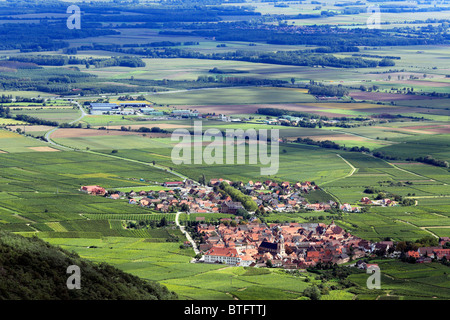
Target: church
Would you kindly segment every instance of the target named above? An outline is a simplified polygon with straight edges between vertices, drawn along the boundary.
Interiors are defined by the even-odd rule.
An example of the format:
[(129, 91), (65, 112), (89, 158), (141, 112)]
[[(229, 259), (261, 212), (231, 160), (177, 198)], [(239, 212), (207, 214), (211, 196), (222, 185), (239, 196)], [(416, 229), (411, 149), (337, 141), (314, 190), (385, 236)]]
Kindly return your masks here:
[(259, 254), (270, 253), (275, 256), (279, 255), (281, 257), (286, 257), (284, 238), (281, 234), (281, 233), (277, 235), (275, 242), (270, 242), (265, 240), (261, 242), (260, 246), (258, 248), (258, 252)]

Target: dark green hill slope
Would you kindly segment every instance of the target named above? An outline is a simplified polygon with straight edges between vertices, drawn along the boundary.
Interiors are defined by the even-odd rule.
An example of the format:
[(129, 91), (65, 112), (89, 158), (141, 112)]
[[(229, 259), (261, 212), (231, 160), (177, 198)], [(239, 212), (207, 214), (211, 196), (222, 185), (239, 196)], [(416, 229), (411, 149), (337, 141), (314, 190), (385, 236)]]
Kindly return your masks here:
[[(0, 231), (0, 300), (131, 300), (161, 300), (178, 299), (175, 293), (169, 292), (167, 288), (156, 283), (150, 283), (120, 270), (107, 264), (96, 264), (81, 258), (76, 254), (51, 245), (37, 238), (27, 238), (6, 232)], [(67, 268), (72, 265), (80, 267), (80, 289), (67, 289), (67, 281), (72, 274), (67, 272)]]

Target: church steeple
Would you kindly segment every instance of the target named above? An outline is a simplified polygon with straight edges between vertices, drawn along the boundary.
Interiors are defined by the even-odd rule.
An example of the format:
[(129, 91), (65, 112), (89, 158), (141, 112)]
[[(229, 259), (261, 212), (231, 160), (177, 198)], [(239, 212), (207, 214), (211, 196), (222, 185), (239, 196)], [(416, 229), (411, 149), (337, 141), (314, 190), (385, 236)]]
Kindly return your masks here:
[(281, 255), (282, 257), (286, 255), (285, 250), (285, 246), (284, 237), (280, 234), (278, 238), (277, 245), (277, 253)]

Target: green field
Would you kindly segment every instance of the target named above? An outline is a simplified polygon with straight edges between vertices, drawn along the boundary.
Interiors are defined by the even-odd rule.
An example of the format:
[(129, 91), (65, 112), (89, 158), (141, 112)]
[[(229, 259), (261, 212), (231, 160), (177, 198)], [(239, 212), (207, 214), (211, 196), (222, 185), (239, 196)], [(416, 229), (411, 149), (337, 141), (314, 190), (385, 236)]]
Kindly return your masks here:
[[(49, 42), (43, 46), (28, 39), (19, 43), (7, 39), (16, 33), (7, 31), (2, 34), (1, 94), (11, 95), (1, 107), (10, 107), (10, 115), (4, 110), (0, 119), (0, 229), (29, 237), (35, 236), (96, 263), (106, 262), (145, 280), (156, 281), (175, 291), (182, 300), (306, 300), (303, 291), (314, 284), (322, 290), (322, 300), (448, 300), (450, 297), (448, 266), (435, 262), (414, 265), (389, 258), (369, 257), (369, 262), (378, 264), (381, 270), (381, 290), (367, 290), (366, 281), (369, 274), (349, 267), (349, 275), (341, 280), (336, 273), (330, 280), (324, 276), (329, 270), (286, 271), (280, 268), (247, 268), (194, 262), (195, 253), (175, 224), (176, 216), (187, 227), (200, 220), (201, 223), (214, 223), (230, 214), (215, 213), (163, 213), (129, 203), (126, 196), (116, 200), (80, 192), (81, 185), (99, 185), (111, 191), (167, 190), (160, 183), (188, 178), (198, 182), (203, 175), (206, 181), (215, 178), (243, 181), (314, 182), (320, 189), (301, 194), (309, 203), (334, 202), (362, 207), (362, 212), (326, 211), (273, 212), (257, 217), (267, 223), (299, 222), (329, 223), (333, 221), (351, 234), (373, 242), (389, 239), (394, 241), (415, 241), (426, 236), (450, 237), (450, 171), (448, 2), (429, 3), (399, 1), (381, 4), (381, 31), (369, 32), (367, 9), (375, 0), (367, 3), (327, 0), (296, 3), (283, 1), (215, 2), (185, 4), (144, 1), (146, 9), (170, 8), (170, 12), (184, 11), (168, 18), (139, 12), (139, 1), (115, 1), (97, 8), (94, 1), (88, 5), (85, 17), (88, 21), (79, 35), (55, 33), (57, 45)], [(142, 95), (152, 107), (169, 115), (175, 109), (197, 109), (202, 114), (231, 115), (237, 122), (202, 119), (203, 129), (278, 129), (280, 138), (278, 171), (270, 176), (260, 173), (263, 166), (247, 143), (245, 163), (175, 164), (171, 153), (176, 143), (170, 135), (176, 128), (194, 129), (194, 119), (153, 120), (139, 115), (87, 115), (75, 123), (82, 115), (71, 99), (86, 107), (93, 102), (131, 100)], [(53, 24), (52, 19), (45, 18), (54, 4), (34, 12), (33, 5), (26, 5), (27, 12), (16, 17), (7, 2), (2, 10), (2, 27), (11, 28), (10, 24), (27, 22)], [(267, 125), (263, 121), (277, 117), (258, 114), (258, 108), (275, 108), (303, 114), (305, 120), (299, 126)], [(30, 64), (16, 68), (6, 60), (26, 55), (62, 55), (76, 58), (73, 63)], [(25, 115), (49, 121), (83, 126), (79, 129), (55, 128), (48, 143), (40, 138), (55, 127), (34, 125), (9, 118), (9, 116)], [(399, 197), (402, 200), (414, 200), (404, 205), (391, 206), (365, 206), (360, 201), (364, 197)], [(119, 132), (121, 126), (137, 129), (159, 127), (168, 131), (169, 135), (153, 135), (145, 132)], [(344, 86), (346, 93), (311, 93), (314, 86)], [(136, 54), (138, 64), (121, 64), (109, 58)], [(193, 23), (186, 12), (212, 13)], [(215, 13), (221, 7), (237, 9), (237, 15)], [(388, 64), (363, 64), (355, 60), (380, 61), (385, 56)], [(425, 156), (440, 161), (439, 166), (424, 163)], [(326, 36), (322, 42), (307, 38), (315, 33)], [(181, 43), (152, 46), (150, 42), (171, 41)], [(322, 117), (314, 128), (310, 115)], [(46, 98), (38, 103), (17, 98)], [(92, 21), (92, 13), (102, 12), (98, 21)], [(337, 143), (319, 146), (318, 141), (328, 140)], [(106, 65), (97, 62), (88, 64), (98, 58), (108, 60)], [(293, 142), (305, 137), (310, 144)], [(368, 147), (362, 153), (352, 147)], [(247, 15), (242, 9), (262, 14)], [(139, 21), (139, 16), (151, 18), (150, 21)], [(405, 42), (393, 43), (390, 36)], [(195, 11), (206, 6), (212, 11)], [(164, 226), (155, 227), (155, 223), (168, 223)], [(250, 164), (251, 156), (259, 162)], [(109, 28), (114, 34), (103, 34)], [(292, 50), (303, 50), (292, 56)], [(330, 63), (334, 56), (339, 63)]]
[(32, 147), (33, 148), (40, 147), (47, 147), (48, 145), (47, 143), (38, 140), (31, 137), (27, 137), (14, 132), (8, 131), (0, 128), (0, 137), (1, 141), (0, 146), (0, 150), (4, 153), (29, 152), (33, 151)]
[(257, 104), (280, 103), (312, 102), (316, 100), (312, 96), (294, 89), (263, 87), (237, 88), (201, 89), (182, 92), (162, 93), (147, 95), (146, 99), (157, 104), (184, 105), (216, 105), (239, 104)]
[[(434, 299), (443, 299), (447, 300), (450, 296), (449, 284), (448, 267), (436, 263), (426, 264), (411, 264), (390, 260), (375, 260), (371, 262), (379, 264), (381, 275), (381, 290), (374, 290), (363, 293), (358, 296), (360, 300), (371, 299), (384, 299), (407, 300)], [(362, 274), (349, 275), (349, 279), (362, 286), (364, 286), (367, 278)]]
[(14, 109), (14, 107), (11, 107), (12, 111), (11, 112), (12, 114), (17, 115), (25, 114), (29, 116), (51, 121), (56, 121), (60, 123), (66, 123), (70, 122), (79, 118), (81, 114), (78, 108), (74, 108), (70, 107), (71, 108), (63, 107), (65, 108), (50, 107), (34, 108), (30, 109), (26, 108), (19, 108), (19, 110)]

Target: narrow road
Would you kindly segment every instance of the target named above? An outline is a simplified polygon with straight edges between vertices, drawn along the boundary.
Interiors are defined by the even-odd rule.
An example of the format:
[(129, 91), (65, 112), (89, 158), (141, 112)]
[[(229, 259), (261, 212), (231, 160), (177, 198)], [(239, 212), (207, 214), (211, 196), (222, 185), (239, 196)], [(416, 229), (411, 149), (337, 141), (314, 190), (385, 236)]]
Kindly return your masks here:
[[(45, 134), (45, 139), (52, 145), (62, 148), (71, 150), (72, 149), (58, 144), (53, 141), (50, 137), (59, 127), (55, 127), (57, 128), (52, 129)], [(75, 101), (71, 102), (75, 104), (76, 104), (81, 112), (81, 116), (75, 120), (74, 120), (68, 123), (71, 124), (72, 124), (77, 122), (83, 119), (87, 114), (79, 103)]]
[(84, 109), (78, 102), (74, 101), (72, 102), (75, 104), (76, 104), (81, 112), (81, 116), (77, 119), (73, 121), (69, 122), (69, 124), (72, 124), (81, 120), (87, 115)]
[(349, 162), (345, 159), (339, 154), (336, 155), (341, 158), (346, 164), (350, 166), (352, 170), (346, 177), (352, 176), (355, 172), (358, 169), (356, 168)]
[[(340, 158), (351, 168), (351, 172), (345, 176), (331, 180), (325, 182), (321, 184), (323, 186), (329, 183), (339, 180), (344, 179), (353, 175), (357, 170), (357, 168), (355, 167), (349, 162), (345, 159), (339, 154), (335, 154)], [(326, 191), (329, 193), (331, 192)], [(336, 198), (338, 197), (333, 196)], [(337, 201), (338, 203), (340, 202), (338, 201)]]
[[(167, 171), (167, 172), (172, 174), (180, 178), (184, 179), (188, 179), (188, 177), (182, 175), (182, 174), (172, 171), (167, 168), (166, 168), (151, 164), (141, 161), (130, 159), (120, 157), (116, 156), (99, 153), (91, 151), (86, 151), (89, 152), (94, 153), (100, 155), (106, 156), (123, 160), (128, 161), (129, 161), (151, 166), (158, 169)], [(53, 141), (50, 137), (52, 133), (56, 131), (59, 128), (57, 127), (45, 133), (45, 137), (49, 143), (60, 148), (62, 148), (70, 150), (76, 150), (73, 148), (67, 147), (59, 144)], [(79, 103), (75, 101), (72, 102), (76, 104), (81, 112), (81, 116), (73, 121), (69, 122), (69, 124), (72, 124), (77, 122), (83, 119), (87, 114)]]
[(195, 254), (199, 254), (200, 252), (195, 242), (190, 235), (185, 229), (185, 227), (180, 224), (179, 221), (179, 216), (181, 212), (177, 212), (175, 220), (176, 225), (178, 226), (183, 234), (185, 234), (186, 237), (191, 244), (194, 250)]
[[(160, 170), (163, 170), (184, 180), (189, 178), (177, 172), (169, 170), (169, 168), (167, 168), (137, 160), (130, 159), (116, 156), (112, 155), (105, 154), (92, 151), (84, 151), (92, 153), (104, 156), (118, 159), (126, 161), (133, 162), (150, 166)], [(50, 138), (51, 134), (56, 131), (60, 127), (56, 127), (45, 134), (45, 137), (50, 144), (67, 150), (75, 150), (75, 148), (66, 147), (55, 142)], [(75, 123), (83, 119), (87, 114), (79, 103), (75, 101), (72, 102), (79, 107), (81, 112), (81, 116), (75, 120), (68, 123), (70, 124)], [(197, 184), (199, 182), (193, 181)]]

